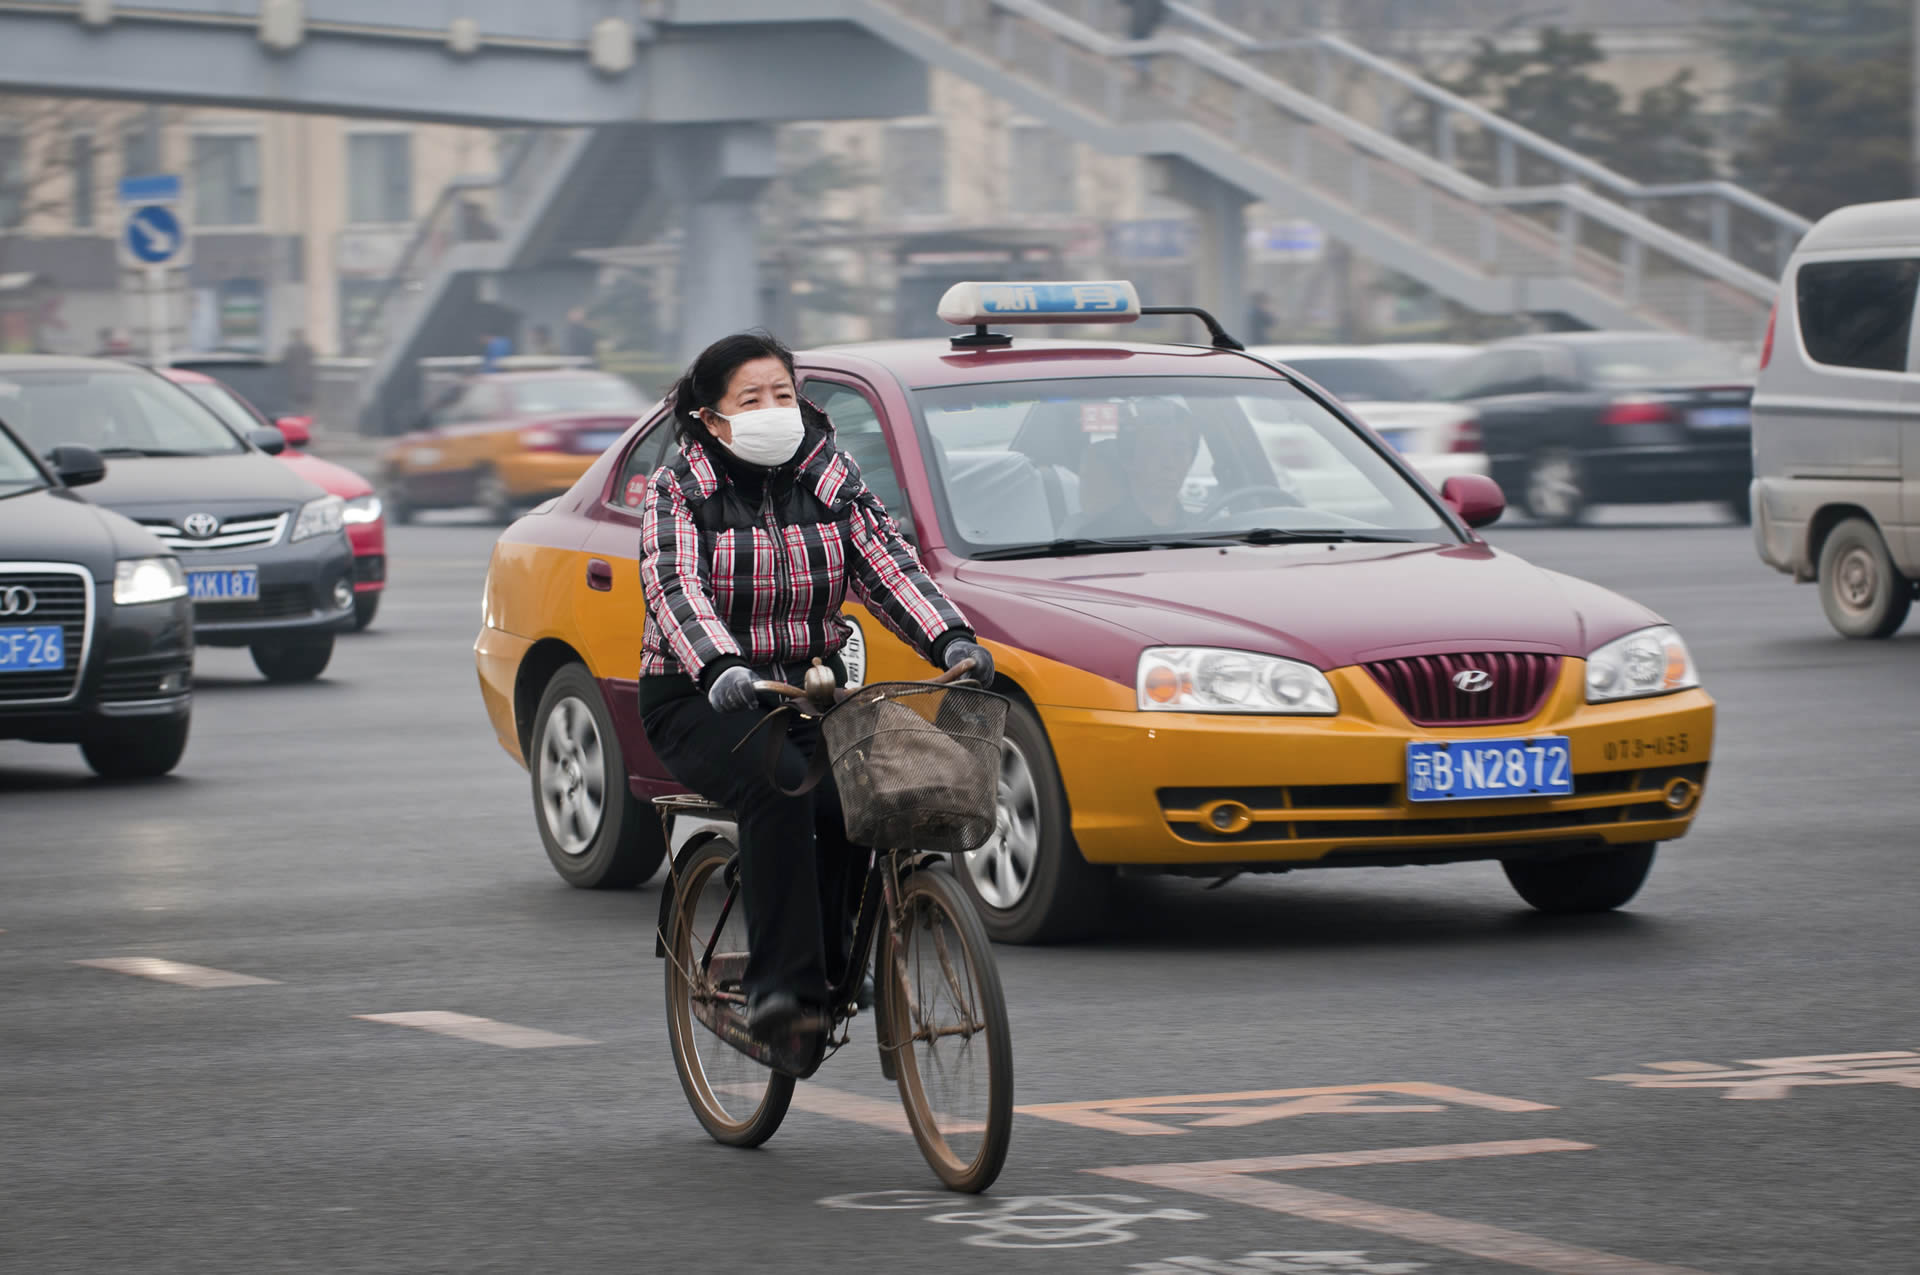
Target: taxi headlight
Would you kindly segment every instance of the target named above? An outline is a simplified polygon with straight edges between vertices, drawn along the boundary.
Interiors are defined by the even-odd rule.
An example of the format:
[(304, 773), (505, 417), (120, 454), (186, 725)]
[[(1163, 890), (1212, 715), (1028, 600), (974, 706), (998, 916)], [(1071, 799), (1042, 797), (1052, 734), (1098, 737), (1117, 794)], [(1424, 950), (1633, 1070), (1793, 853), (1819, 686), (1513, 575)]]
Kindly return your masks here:
[(174, 600), (187, 595), (188, 589), (186, 579), (177, 559), (170, 557), (149, 557), (117, 561), (115, 568), (113, 599), (116, 605), (134, 605)]
[(1664, 694), (1699, 686), (1699, 677), (1684, 642), (1672, 626), (1660, 625), (1636, 631), (1597, 648), (1587, 658), (1587, 703), (1597, 703)]
[(339, 496), (328, 495), (306, 503), (300, 510), (290, 539), (295, 542), (310, 538), (339, 532), (344, 525), (346, 504)]
[(363, 524), (375, 522), (381, 517), (383, 510), (381, 501), (377, 494), (371, 493), (346, 501), (343, 513), (343, 521), (348, 524)]
[(1333, 715), (1339, 712), (1338, 698), (1324, 674), (1313, 666), (1293, 660), (1247, 652), (1213, 648), (1162, 647), (1145, 650), (1138, 663), (1137, 682), (1138, 707), (1143, 710), (1303, 715)]

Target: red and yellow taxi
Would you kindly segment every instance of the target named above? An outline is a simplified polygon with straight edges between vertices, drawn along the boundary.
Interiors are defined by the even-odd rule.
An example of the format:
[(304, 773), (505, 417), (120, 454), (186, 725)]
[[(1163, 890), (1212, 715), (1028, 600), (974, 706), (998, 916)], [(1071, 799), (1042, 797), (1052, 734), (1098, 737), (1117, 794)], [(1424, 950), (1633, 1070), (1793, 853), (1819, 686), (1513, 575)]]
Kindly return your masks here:
[(156, 370), (216, 413), (230, 428), (244, 437), (256, 428), (277, 429), (286, 442), (278, 458), (311, 482), (346, 502), (344, 519), (353, 554), (354, 628), (361, 631), (373, 623), (386, 582), (385, 523), (383, 505), (372, 484), (353, 470), (309, 454), (312, 418), (292, 415), (272, 420), (230, 385), (207, 374), (182, 367), (163, 367)]
[[(956, 866), (995, 938), (1029, 942), (1070, 936), (1098, 921), (1105, 884), (1121, 869), (1224, 878), (1245, 871), (1500, 860), (1522, 898), (1548, 912), (1596, 911), (1623, 905), (1643, 883), (1657, 844), (1686, 834), (1706, 785), (1715, 714), (1680, 635), (1641, 604), (1493, 548), (1476, 532), (1505, 508), (1490, 478), (1464, 474), (1434, 491), (1387, 445), (1308, 379), (1243, 351), (1217, 327), (1210, 347), (1010, 338), (987, 325), (1127, 320), (1142, 312), (1130, 284), (959, 285), (941, 305), (942, 317), (974, 329), (952, 340), (876, 343), (799, 354), (800, 384), (994, 654), (1010, 713), (996, 835)], [(537, 825), (553, 865), (576, 886), (628, 885), (650, 876), (666, 851), (647, 799), (675, 790), (649, 749), (637, 716), (636, 679), (644, 618), (637, 561), (644, 484), (675, 441), (663, 406), (638, 421), (564, 494), (511, 525), (492, 553), (476, 655), (483, 700), (503, 748), (530, 770)], [(926, 676), (922, 661), (852, 603), (848, 673), (866, 681)], [(1156, 517), (1144, 516), (1171, 482), (1175, 495)]]
[(394, 521), (406, 524), (417, 510), (478, 506), (502, 524), (533, 504), (569, 490), (609, 445), (617, 440), (646, 405), (628, 381), (591, 368), (561, 368), (480, 373), (455, 386), (429, 414), (424, 427), (394, 440), (380, 455), (382, 488)]

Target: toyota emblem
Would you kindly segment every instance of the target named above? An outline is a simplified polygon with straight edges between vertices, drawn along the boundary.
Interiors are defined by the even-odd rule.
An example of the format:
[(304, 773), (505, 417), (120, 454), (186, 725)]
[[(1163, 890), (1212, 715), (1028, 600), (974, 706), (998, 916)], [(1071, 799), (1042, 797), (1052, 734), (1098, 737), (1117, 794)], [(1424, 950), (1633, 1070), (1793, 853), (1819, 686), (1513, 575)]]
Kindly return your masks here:
[(220, 522), (215, 516), (203, 512), (189, 515), (182, 521), (182, 528), (186, 534), (197, 539), (203, 539), (211, 537), (219, 530)]
[(1478, 669), (1467, 669), (1455, 674), (1451, 680), (1456, 688), (1463, 693), (1474, 694), (1482, 693), (1492, 688), (1493, 678), (1488, 672)]
[(37, 601), (35, 594), (23, 586), (11, 586), (0, 589), (0, 616), (21, 617), (29, 615), (36, 609)]

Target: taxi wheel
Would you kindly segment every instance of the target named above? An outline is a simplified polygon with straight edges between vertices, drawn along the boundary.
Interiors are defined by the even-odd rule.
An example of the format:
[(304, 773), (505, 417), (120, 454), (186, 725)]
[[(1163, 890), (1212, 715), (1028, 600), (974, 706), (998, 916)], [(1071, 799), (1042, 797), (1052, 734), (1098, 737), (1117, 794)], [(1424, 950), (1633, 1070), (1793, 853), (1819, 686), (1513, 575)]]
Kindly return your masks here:
[(251, 644), (250, 653), (257, 668), (270, 682), (287, 683), (311, 681), (319, 677), (330, 661), (334, 646), (334, 634), (326, 633), (288, 638), (265, 639)]
[(535, 714), (529, 763), (536, 820), (548, 856), (559, 875), (575, 888), (602, 889), (631, 888), (654, 876), (667, 851), (663, 829), (650, 804), (631, 796), (625, 759), (597, 683), (583, 666), (571, 663), (555, 674), (544, 691)]
[(1577, 458), (1565, 450), (1555, 449), (1535, 454), (1529, 461), (1523, 488), (1522, 502), (1528, 515), (1535, 520), (1551, 526), (1571, 526), (1583, 518), (1589, 502), (1583, 471)]
[(956, 856), (956, 875), (994, 941), (1022, 944), (1056, 942), (1083, 936), (1098, 921), (1112, 874), (1086, 863), (1072, 837), (1065, 795), (1046, 735), (1034, 712), (1017, 701), (1009, 706), (1003, 754), (996, 828), (986, 845)]
[(1540, 911), (1552, 914), (1575, 914), (1604, 912), (1620, 907), (1633, 898), (1647, 878), (1657, 845), (1649, 843), (1615, 848), (1557, 859), (1504, 861), (1502, 865), (1511, 884), (1524, 901)]
[(492, 467), (483, 467), (475, 478), (474, 503), (484, 509), (493, 522), (503, 525), (513, 522), (517, 516), (517, 507), (505, 482)]
[(1912, 602), (1913, 585), (1899, 573), (1875, 524), (1864, 518), (1849, 518), (1834, 528), (1822, 547), (1818, 568), (1819, 592), (1824, 611), (1833, 627), (1846, 637), (1858, 639), (1885, 639), (1897, 631), (1907, 618)]
[(83, 756), (90, 768), (103, 778), (116, 780), (157, 778), (173, 770), (184, 753), (190, 729), (190, 715), (182, 714), (176, 717), (135, 720), (116, 725), (112, 733), (90, 738), (81, 743)]
[(389, 471), (382, 484), (382, 498), (385, 517), (391, 522), (398, 525), (407, 525), (413, 523), (415, 510), (407, 495), (405, 480), (400, 474)]

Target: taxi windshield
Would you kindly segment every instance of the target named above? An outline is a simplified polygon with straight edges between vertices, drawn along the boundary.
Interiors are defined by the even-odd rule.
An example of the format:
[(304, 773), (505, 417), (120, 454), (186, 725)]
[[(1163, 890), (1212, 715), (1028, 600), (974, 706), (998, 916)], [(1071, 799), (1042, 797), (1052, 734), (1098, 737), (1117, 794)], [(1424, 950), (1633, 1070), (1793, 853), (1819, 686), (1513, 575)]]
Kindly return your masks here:
[[(4, 428), (0, 428), (0, 498), (46, 486), (45, 479), (30, 457)], [(0, 397), (0, 421), (4, 421), (7, 402), (4, 397)]]
[(1384, 358), (1348, 356), (1307, 356), (1289, 357), (1282, 362), (1318, 384), (1342, 401), (1409, 402), (1426, 399), (1430, 394), (1418, 381)]
[(177, 387), (144, 372), (80, 370), (14, 371), (0, 375), (0, 402), (5, 404), (7, 423), (22, 440), (44, 454), (65, 443), (89, 446), (105, 456), (167, 456), (224, 454), (245, 451), (245, 445), (214, 415)]
[(1125, 548), (1320, 539), (1456, 541), (1457, 535), (1432, 503), (1362, 436), (1302, 391), (1277, 378), (1107, 377), (951, 386), (917, 391), (950, 544), (977, 557), (1043, 556)]
[(637, 391), (627, 382), (614, 376), (600, 375), (572, 377), (545, 377), (517, 382), (510, 387), (516, 410), (519, 414), (528, 415), (562, 412), (619, 412), (638, 416), (646, 406)]

